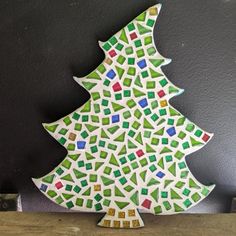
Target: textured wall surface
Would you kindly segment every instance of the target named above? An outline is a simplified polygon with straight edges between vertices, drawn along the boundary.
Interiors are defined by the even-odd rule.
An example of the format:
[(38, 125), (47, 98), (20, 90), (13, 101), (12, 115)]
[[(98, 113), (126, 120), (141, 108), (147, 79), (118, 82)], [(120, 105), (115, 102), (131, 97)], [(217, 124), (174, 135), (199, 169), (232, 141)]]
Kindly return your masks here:
[[(158, 2), (153, 0), (98, 0), (65, 0), (51, 1), (47, 0), (29, 1), (24, 0), (18, 1), (1, 0), (0, 5), (0, 148), (0, 192), (21, 192), (23, 201), (23, 209), (27, 211), (60, 211), (65, 210), (46, 199), (31, 182), (31, 177), (39, 177), (49, 172), (64, 159), (66, 152), (41, 126), (41, 122), (52, 122), (68, 114), (83, 104), (89, 97), (88, 93), (72, 80), (72, 75), (83, 76), (95, 68), (103, 59), (104, 55), (97, 43), (98, 39), (104, 41), (124, 26), (137, 15), (150, 6)], [(193, 174), (204, 184), (214, 183), (218, 186), (207, 199), (191, 210), (193, 212), (227, 212), (230, 207), (231, 198), (236, 195), (236, 81), (236, 0), (184, 0), (166, 1), (162, 0), (163, 5), (155, 32), (156, 45), (160, 53), (166, 57), (172, 58), (173, 62), (163, 69), (168, 78), (176, 85), (185, 89), (185, 93), (172, 99), (171, 103), (184, 115), (204, 129), (215, 134), (211, 142), (199, 151), (187, 157), (188, 164)]]

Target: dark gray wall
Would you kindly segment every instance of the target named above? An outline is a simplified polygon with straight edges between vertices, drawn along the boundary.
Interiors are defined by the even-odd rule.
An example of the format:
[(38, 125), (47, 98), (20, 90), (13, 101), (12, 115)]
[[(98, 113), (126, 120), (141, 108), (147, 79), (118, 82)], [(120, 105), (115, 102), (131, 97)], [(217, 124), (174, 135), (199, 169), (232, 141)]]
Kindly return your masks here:
[[(96, 67), (103, 59), (103, 54), (96, 41), (107, 39), (145, 9), (158, 2), (153, 0), (85, 0), (59, 0), (55, 1), (43, 0), (34, 1), (26, 0), (16, 1), (0, 0), (0, 136), (0, 192), (8, 192), (19, 191), (23, 198), (23, 209), (29, 211), (63, 210), (46, 199), (35, 187), (29, 178), (42, 176), (50, 171), (64, 158), (66, 151), (42, 129), (41, 123), (54, 121), (73, 111), (88, 99), (88, 93), (76, 84), (72, 78), (72, 74), (83, 76)], [(172, 104), (190, 119), (209, 132), (214, 132), (215, 136), (207, 146), (187, 158), (189, 166), (195, 176), (202, 182), (206, 184), (212, 182), (217, 184), (215, 191), (205, 200), (191, 211), (198, 212), (229, 211), (231, 197), (236, 195), (236, 126), (235, 122), (236, 112), (236, 5), (236, 0), (184, 0), (166, 1), (162, 0), (163, 6), (155, 32), (155, 36), (157, 47), (162, 55), (173, 59), (173, 63), (164, 68), (166, 75), (174, 84), (185, 89), (185, 93), (173, 99)]]

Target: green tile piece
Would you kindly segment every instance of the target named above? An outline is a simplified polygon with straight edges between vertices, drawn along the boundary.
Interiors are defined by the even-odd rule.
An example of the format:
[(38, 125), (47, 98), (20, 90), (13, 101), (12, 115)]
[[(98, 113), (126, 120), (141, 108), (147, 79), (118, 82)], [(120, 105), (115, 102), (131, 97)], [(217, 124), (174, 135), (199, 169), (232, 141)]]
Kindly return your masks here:
[(182, 199), (182, 198), (177, 192), (172, 189), (171, 190), (171, 199)]
[(129, 42), (126, 34), (125, 29), (123, 29), (119, 38), (119, 39), (128, 44)]
[(189, 187), (191, 188), (200, 189), (200, 187), (191, 177), (189, 180)]
[(82, 108), (80, 112), (82, 113), (86, 113), (91, 111), (91, 101), (90, 100), (84, 104), (83, 109)]
[(147, 24), (147, 26), (152, 27), (154, 26), (155, 22), (154, 20), (150, 19), (148, 19)]
[(152, 78), (156, 78), (162, 76), (162, 74), (156, 71), (151, 68), (150, 69), (150, 74)]
[(140, 79), (140, 76), (137, 76), (135, 79), (134, 84), (141, 88), (143, 88), (143, 86)]
[(155, 214), (158, 215), (156, 214), (161, 214), (162, 213), (162, 209), (161, 206), (156, 206), (154, 209)]
[(183, 125), (186, 119), (185, 117), (180, 117), (182, 118), (179, 118), (177, 122), (177, 126), (179, 126)]
[(61, 180), (66, 180), (67, 181), (74, 182), (74, 180), (72, 176), (70, 175), (72, 174), (68, 174), (66, 175), (62, 177), (61, 176)]
[(115, 194), (115, 196), (120, 197), (125, 197), (125, 196), (118, 187), (115, 186), (114, 192)]
[(112, 46), (108, 43), (106, 43), (101, 47), (106, 51), (108, 51), (111, 47)]
[(118, 207), (119, 209), (123, 209), (124, 208), (130, 204), (129, 202), (125, 202), (115, 201), (115, 203)]
[(105, 129), (101, 129), (101, 137), (104, 138), (109, 139), (109, 137), (104, 130)]
[(109, 161), (110, 164), (114, 165), (119, 167), (120, 166), (116, 158), (112, 152), (111, 157)]
[(175, 202), (174, 205), (175, 212), (181, 212), (185, 210), (177, 204)]
[(148, 183), (147, 185), (148, 187), (151, 186), (160, 184), (160, 183), (157, 179), (151, 178)]
[(61, 193), (63, 194), (61, 195), (65, 198), (64, 199), (68, 200), (72, 198), (73, 197), (75, 196), (72, 194)]
[[(95, 159), (95, 157), (89, 153), (87, 152), (85, 152), (86, 159), (89, 160)], [(96, 148), (92, 148), (92, 152), (96, 152), (97, 149)]]
[(118, 155), (122, 155), (127, 153), (127, 150), (126, 145), (124, 145), (119, 152)]
[(140, 174), (141, 179), (145, 182), (146, 176), (147, 171), (145, 170), (146, 171), (142, 171)]
[(50, 189), (47, 193), (47, 195), (51, 198), (53, 198), (58, 195), (57, 194), (55, 191), (51, 190)]
[(102, 64), (100, 64), (97, 69), (98, 69), (98, 70), (102, 75), (106, 70), (106, 69), (104, 65)]
[(121, 105), (114, 102), (112, 102), (112, 107), (114, 111), (115, 112), (119, 111), (125, 108), (124, 107), (124, 106)]
[(165, 167), (164, 163), (163, 158), (159, 158), (161, 159), (158, 161), (158, 166), (162, 168), (163, 170)]
[(136, 191), (130, 198), (133, 203), (137, 206), (139, 205), (139, 198), (138, 191)]
[(152, 44), (153, 41), (152, 36), (148, 36), (144, 38), (144, 43), (147, 47), (147, 45)]
[(89, 132), (92, 132), (98, 129), (100, 127), (88, 124), (85, 124), (85, 125)]
[(140, 97), (145, 95), (146, 94), (137, 89), (133, 88), (133, 92), (135, 97)]
[(131, 100), (127, 101), (127, 106), (130, 108), (134, 108), (132, 107), (136, 106), (136, 102), (132, 99), (129, 99)]
[(136, 185), (137, 185), (137, 180), (136, 173), (133, 173), (131, 177), (130, 178), (131, 181)]
[(201, 198), (201, 197), (198, 193), (194, 193), (191, 197), (194, 202), (198, 202)]
[(165, 180), (164, 184), (164, 188), (165, 190), (167, 186), (168, 188), (168, 184), (169, 185), (174, 181), (172, 180), (167, 179), (168, 180)]
[(76, 201), (76, 205), (81, 207), (82, 206), (83, 206), (84, 199), (80, 198), (77, 198)]
[(194, 124), (190, 123), (186, 126), (186, 130), (190, 132), (192, 132), (194, 130), (195, 126)]
[(154, 129), (154, 128), (149, 121), (145, 118), (144, 117), (144, 122), (143, 127), (147, 129)]
[(171, 174), (175, 176), (176, 176), (176, 163), (173, 163), (168, 169)]
[(42, 179), (43, 182), (51, 184), (53, 182), (55, 175), (53, 174), (54, 175), (49, 175), (43, 178)]
[(93, 200), (89, 199), (88, 198), (86, 205), (87, 208), (92, 208), (93, 204)]
[(108, 40), (111, 45), (114, 45), (118, 42), (115, 36), (112, 37)]
[(82, 172), (77, 170), (78, 169), (73, 169), (73, 171), (77, 179), (83, 178), (84, 177), (88, 175)]
[(119, 77), (119, 79), (121, 79), (125, 71), (125, 70), (117, 66), (115, 67)]
[(97, 84), (98, 83), (87, 82), (83, 81), (82, 83), (85, 89), (90, 90), (96, 86)]
[(111, 189), (105, 189), (103, 193), (105, 197), (110, 197), (111, 195)]
[(169, 86), (168, 91), (170, 94), (177, 94), (181, 91), (179, 89), (173, 86)]
[(64, 203), (64, 201), (61, 196), (58, 196), (55, 200), (57, 204), (59, 204), (60, 205), (63, 201)]
[(159, 190), (157, 187), (155, 190), (150, 193), (152, 194), (150, 194), (153, 199), (157, 202), (158, 202), (159, 194)]
[(142, 135), (141, 132), (139, 132), (135, 139), (137, 142), (143, 145)]
[(135, 30), (135, 25), (133, 23), (129, 23), (127, 27), (129, 31), (131, 31)]
[(138, 30), (141, 35), (151, 32), (151, 30), (145, 27), (138, 23), (137, 24)]
[(146, 12), (144, 12), (137, 17), (136, 18), (137, 21), (141, 21), (144, 22), (146, 18)]
[(106, 186), (110, 185), (114, 183), (114, 180), (111, 179), (103, 176), (101, 176), (101, 179), (104, 185)]
[(97, 171), (100, 167), (104, 165), (104, 162), (95, 162), (95, 171)]
[(91, 187), (87, 188), (82, 194), (84, 196), (90, 196), (91, 192)]
[(159, 67), (164, 61), (164, 59), (151, 59), (149, 60), (155, 67)]
[(117, 60), (118, 63), (122, 65), (123, 65), (126, 59), (124, 56), (120, 55)]
[(169, 110), (171, 116), (178, 116), (181, 114), (179, 112), (174, 109), (170, 107)]
[(145, 149), (147, 153), (156, 153), (156, 150), (150, 146), (151, 145), (146, 144), (146, 148)]
[(63, 137), (62, 137), (58, 140), (61, 145), (64, 145), (66, 143), (66, 139)]
[(125, 136), (126, 133), (124, 132), (118, 136), (113, 140), (119, 142), (124, 142)]
[(118, 130), (119, 130), (120, 127), (118, 125), (108, 128), (108, 132), (111, 134), (113, 134)]
[(45, 125), (44, 127), (50, 132), (54, 133), (58, 126), (58, 124), (54, 124), (52, 125)]

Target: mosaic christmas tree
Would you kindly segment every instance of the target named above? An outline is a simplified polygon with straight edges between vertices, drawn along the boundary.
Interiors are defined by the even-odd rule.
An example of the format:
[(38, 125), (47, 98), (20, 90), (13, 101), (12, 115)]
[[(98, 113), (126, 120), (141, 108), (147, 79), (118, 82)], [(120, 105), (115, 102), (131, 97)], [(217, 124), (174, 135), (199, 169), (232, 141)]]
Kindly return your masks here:
[(100, 221), (98, 225), (106, 227), (129, 228), (136, 228), (144, 225), (138, 211), (156, 214), (174, 214), (182, 212), (197, 204), (213, 190), (214, 186), (204, 186), (192, 175), (186, 163), (185, 156), (203, 147), (213, 135), (204, 131), (185, 117), (169, 104), (169, 99), (182, 93), (184, 91), (171, 83), (162, 72), (161, 67), (170, 63), (170, 59), (165, 58), (159, 54), (155, 46), (153, 32), (157, 17), (160, 11), (161, 5), (159, 4), (150, 8), (141, 14), (125, 27), (105, 42), (100, 42), (101, 47), (105, 53), (105, 59), (95, 70), (83, 78), (74, 79), (88, 91), (92, 97), (81, 107), (67, 116), (51, 124), (44, 124), (45, 129), (62, 145), (67, 149), (68, 153), (65, 159), (50, 173), (41, 178), (33, 180), (42, 193), (54, 202), (68, 209), (95, 212), (105, 212), (105, 216)]

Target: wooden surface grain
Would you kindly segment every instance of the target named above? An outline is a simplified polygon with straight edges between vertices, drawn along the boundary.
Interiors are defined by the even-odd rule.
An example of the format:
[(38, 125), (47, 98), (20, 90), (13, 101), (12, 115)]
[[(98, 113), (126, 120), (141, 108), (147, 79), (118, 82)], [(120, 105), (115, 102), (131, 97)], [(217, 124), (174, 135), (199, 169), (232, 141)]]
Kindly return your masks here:
[(28, 213), (6, 212), (2, 212), (0, 215), (0, 236), (11, 235), (25, 235), (23, 236), (36, 235), (43, 236), (48, 235), (52, 236), (57, 235), (90, 236), (129, 236), (138, 235), (145, 236), (156, 235), (160, 236), (169, 235), (173, 236), (177, 235), (180, 236), (184, 235), (189, 236), (218, 236), (216, 235), (227, 236), (236, 235), (236, 214), (184, 214), (169, 216), (155, 216), (148, 214), (142, 214), (142, 217), (145, 223), (145, 227), (138, 229), (110, 229), (97, 227), (96, 223), (102, 216), (101, 214), (79, 213)]

